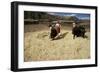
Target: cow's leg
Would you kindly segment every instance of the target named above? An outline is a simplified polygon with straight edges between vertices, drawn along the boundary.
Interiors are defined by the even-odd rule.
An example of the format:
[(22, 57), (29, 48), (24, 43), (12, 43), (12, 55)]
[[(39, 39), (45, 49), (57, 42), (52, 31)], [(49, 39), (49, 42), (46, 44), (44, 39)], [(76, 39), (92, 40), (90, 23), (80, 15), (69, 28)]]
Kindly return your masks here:
[(49, 32), (50, 30), (49, 34), (49, 38), (51, 38), (51, 26), (50, 28)]
[(84, 34), (83, 32), (82, 37), (85, 38), (85, 33)]
[(73, 39), (75, 39), (75, 34), (73, 34)]

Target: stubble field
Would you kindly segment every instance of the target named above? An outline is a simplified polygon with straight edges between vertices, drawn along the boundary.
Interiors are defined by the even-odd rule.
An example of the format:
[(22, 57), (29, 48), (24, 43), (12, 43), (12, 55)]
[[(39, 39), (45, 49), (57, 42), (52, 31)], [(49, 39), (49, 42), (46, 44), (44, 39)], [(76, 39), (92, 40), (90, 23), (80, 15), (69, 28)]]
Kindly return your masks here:
[(65, 60), (80, 59), (89, 59), (90, 57), (90, 33), (88, 30), (86, 33), (87, 38), (86, 36), (86, 38), (78, 37), (74, 39), (73, 38), (72, 32), (71, 29), (72, 29), (71, 27), (63, 26), (62, 25), (61, 32), (61, 38), (60, 38), (56, 40), (51, 40), (49, 37), (49, 31), (50, 33), (49, 27), (48, 27), (45, 25), (37, 24), (39, 25), (35, 25), (29, 24), (31, 25), (25, 25), (24, 30), (24, 60), (25, 62), (36, 61), (43, 61), (58, 60)]

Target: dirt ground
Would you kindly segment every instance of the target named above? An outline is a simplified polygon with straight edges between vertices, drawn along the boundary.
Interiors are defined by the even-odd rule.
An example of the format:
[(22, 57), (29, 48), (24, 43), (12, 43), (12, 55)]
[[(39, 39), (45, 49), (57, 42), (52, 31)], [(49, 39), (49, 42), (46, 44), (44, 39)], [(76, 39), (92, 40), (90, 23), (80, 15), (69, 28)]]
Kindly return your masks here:
[(62, 25), (61, 32), (61, 38), (60, 38), (56, 40), (51, 40), (49, 37), (49, 27), (46, 26), (48, 25), (40, 25), (42, 24), (35, 25), (29, 24), (31, 25), (27, 24), (29, 25), (25, 25), (24, 30), (24, 60), (25, 62), (34, 61), (41, 61), (56, 60), (65, 60), (80, 59), (89, 59), (90, 57), (90, 34), (89, 29), (87, 29), (86, 36), (87, 36), (86, 38), (78, 37), (74, 39), (73, 38), (72, 32), (71, 29), (72, 29), (71, 27), (63, 26)]

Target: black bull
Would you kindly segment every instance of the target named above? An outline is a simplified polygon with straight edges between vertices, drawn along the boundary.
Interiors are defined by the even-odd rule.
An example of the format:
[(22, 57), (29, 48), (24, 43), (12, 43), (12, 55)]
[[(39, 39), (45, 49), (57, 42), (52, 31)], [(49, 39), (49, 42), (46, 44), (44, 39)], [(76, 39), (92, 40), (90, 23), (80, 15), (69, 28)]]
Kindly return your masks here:
[(83, 37), (84, 39), (85, 35), (86, 32), (85, 29), (83, 26), (75, 26), (75, 28), (74, 26), (72, 30), (73, 38), (74, 40), (76, 35), (76, 37)]

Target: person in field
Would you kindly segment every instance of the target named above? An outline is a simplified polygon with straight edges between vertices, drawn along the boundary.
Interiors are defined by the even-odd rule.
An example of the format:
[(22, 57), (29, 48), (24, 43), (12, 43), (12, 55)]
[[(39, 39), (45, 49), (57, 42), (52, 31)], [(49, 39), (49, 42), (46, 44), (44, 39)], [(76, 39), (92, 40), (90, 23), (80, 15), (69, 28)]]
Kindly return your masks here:
[(59, 21), (58, 20), (55, 26), (55, 28), (57, 32), (58, 36), (60, 35), (61, 25)]
[(55, 39), (59, 37), (61, 33), (60, 34), (61, 29), (61, 26), (59, 21), (56, 22), (58, 23), (51, 25), (49, 25), (50, 29), (50, 36), (49, 37), (54, 40)]

